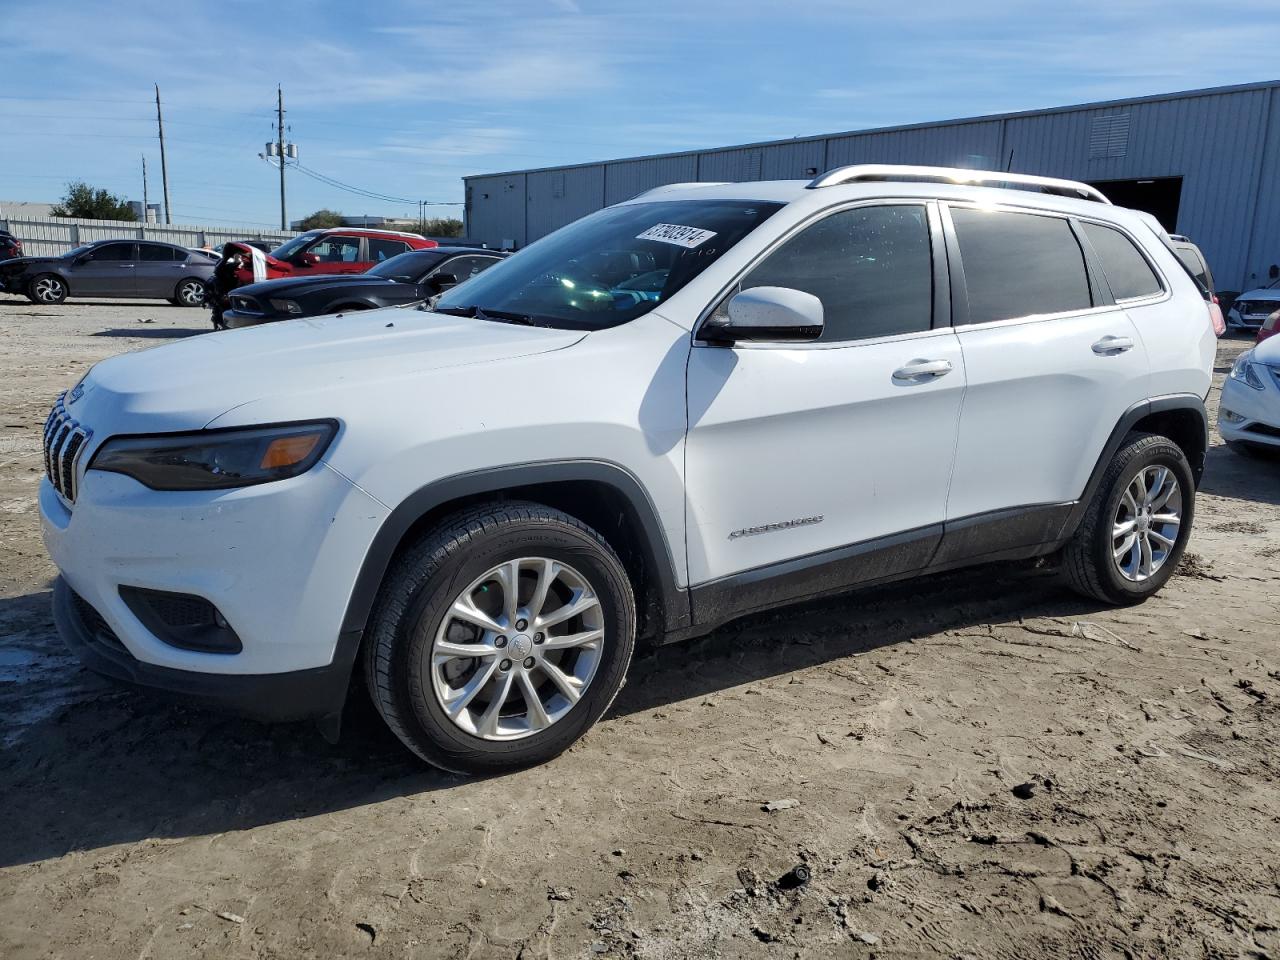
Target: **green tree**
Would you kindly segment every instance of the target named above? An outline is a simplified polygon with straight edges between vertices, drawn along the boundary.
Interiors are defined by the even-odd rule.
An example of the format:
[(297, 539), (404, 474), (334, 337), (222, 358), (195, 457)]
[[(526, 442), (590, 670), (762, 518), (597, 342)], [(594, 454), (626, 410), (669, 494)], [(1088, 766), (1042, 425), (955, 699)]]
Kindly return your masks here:
[(96, 219), (126, 221), (136, 221), (137, 217), (126, 201), (110, 193), (104, 189), (96, 189), (83, 181), (72, 181), (67, 184), (65, 196), (50, 210), (51, 216), (84, 219)]
[(308, 230), (338, 227), (343, 226), (343, 215), (339, 212), (326, 208), (321, 208), (301, 221), (300, 226), (303, 231)]
[(446, 238), (463, 236), (464, 223), (460, 220), (449, 218), (430, 218), (416, 223), (415, 232), (427, 237), (441, 237)]

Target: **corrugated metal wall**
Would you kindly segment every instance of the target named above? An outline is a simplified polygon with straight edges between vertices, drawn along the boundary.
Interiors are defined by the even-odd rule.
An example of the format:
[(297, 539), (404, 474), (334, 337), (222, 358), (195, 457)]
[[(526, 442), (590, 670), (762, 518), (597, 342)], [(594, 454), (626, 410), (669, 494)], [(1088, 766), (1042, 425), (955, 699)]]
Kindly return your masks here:
[(1001, 169), (1094, 181), (1182, 176), (1177, 230), (1190, 236), (1205, 251), (1221, 289), (1245, 289), (1266, 278), (1271, 264), (1280, 264), (1280, 83), (1276, 82), (1061, 109), (606, 162), (467, 178), (467, 235), (494, 245), (522, 246), (587, 213), (665, 183), (806, 178), (835, 166), (863, 162), (911, 163)]
[(24, 254), (28, 256), (58, 256), (79, 245), (97, 240), (130, 238), (155, 240), (187, 247), (219, 246), (228, 241), (242, 239), (263, 239), (281, 243), (297, 233), (273, 231), (250, 227), (239, 230), (228, 226), (208, 227), (196, 225), (145, 225), (137, 222), (62, 218), (34, 218), (13, 216), (8, 218), (0, 217), (0, 229), (9, 230), (23, 242)]

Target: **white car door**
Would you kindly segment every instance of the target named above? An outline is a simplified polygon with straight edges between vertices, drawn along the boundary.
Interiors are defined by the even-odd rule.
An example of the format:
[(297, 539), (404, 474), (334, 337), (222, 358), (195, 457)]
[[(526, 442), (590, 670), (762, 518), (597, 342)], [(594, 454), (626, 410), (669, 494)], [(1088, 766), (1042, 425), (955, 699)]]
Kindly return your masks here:
[[(1113, 429), (1130, 406), (1149, 396), (1149, 364), (1142, 338), (1123, 308), (1115, 304), (1102, 277), (1091, 273), (1073, 223), (1065, 216), (951, 203), (944, 211), (953, 225), (951, 256), (956, 330), (964, 357), (967, 385), (947, 514), (951, 545), (944, 545), (942, 556), (957, 548), (950, 526), (971, 528), (959, 548), (970, 557), (1054, 539), (1071, 504), (1079, 499)], [(980, 541), (985, 524), (987, 545)]]
[(926, 564), (940, 536), (965, 376), (958, 340), (949, 325), (946, 284), (934, 280), (945, 261), (936, 204), (919, 201), (879, 201), (845, 208), (802, 228), (749, 269), (735, 289), (759, 286), (789, 287), (811, 293), (823, 302), (825, 326), (820, 340), (810, 343), (738, 343), (726, 346), (695, 342), (688, 364), (689, 429), (686, 450), (688, 562), (696, 609), (699, 585), (714, 581), (745, 594), (730, 601), (737, 610), (915, 569)]

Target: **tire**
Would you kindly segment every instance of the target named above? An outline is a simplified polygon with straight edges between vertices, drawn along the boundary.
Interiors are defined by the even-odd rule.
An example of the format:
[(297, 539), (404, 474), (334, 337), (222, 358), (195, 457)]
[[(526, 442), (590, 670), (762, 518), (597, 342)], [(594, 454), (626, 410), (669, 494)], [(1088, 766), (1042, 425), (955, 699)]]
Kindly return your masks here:
[(65, 280), (55, 274), (41, 274), (36, 276), (28, 283), (27, 296), (34, 303), (45, 305), (56, 305), (64, 302), (69, 292), (68, 287)]
[[(1157, 592), (1172, 575), (1184, 551), (1194, 519), (1194, 476), (1183, 451), (1167, 437), (1149, 434), (1133, 434), (1114, 455), (1075, 535), (1064, 550), (1064, 571), (1071, 587), (1085, 596), (1114, 605), (1138, 604)], [(1153, 479), (1163, 467), (1178, 486), (1146, 521), (1129, 509), (1126, 494), (1134, 498), (1134, 486), (1142, 474)], [(1119, 521), (1127, 522), (1134, 515), (1135, 541), (1115, 534)], [(1179, 516), (1175, 534), (1169, 524), (1157, 522), (1161, 516)], [(1161, 485), (1149, 502), (1157, 505), (1168, 488)], [(1151, 547), (1149, 554), (1140, 547), (1144, 529), (1152, 531), (1146, 538)], [(1153, 568), (1144, 576), (1140, 570), (1143, 562), (1149, 562)], [(1116, 540), (1126, 552), (1117, 558)], [(1172, 546), (1163, 545), (1162, 540), (1172, 539)], [(1139, 580), (1126, 575), (1126, 567)]]
[(174, 295), (170, 302), (183, 307), (198, 307), (203, 305), (206, 292), (206, 284), (198, 278), (186, 278), (178, 283), (175, 288)]
[[(599, 533), (563, 512), (530, 502), (501, 502), (478, 507), (447, 518), (400, 555), (384, 580), (374, 607), (362, 655), (366, 683), (377, 710), (393, 732), (416, 756), (437, 767), (464, 774), (495, 774), (552, 760), (581, 737), (606, 711), (622, 687), (635, 645), (636, 617), (632, 587), (617, 555)], [(587, 612), (536, 632), (536, 594), (540, 571), (553, 570), (541, 616), (550, 618), (576, 604)], [(475, 607), (488, 603), (501, 634), (458, 617), (455, 601), (465, 598)], [(518, 560), (516, 602), (530, 620), (506, 616), (505, 579), (488, 575), (509, 569)], [(544, 668), (544, 662), (578, 688), (574, 703)], [(445, 709), (444, 700), (474, 687), (475, 693), (463, 707), (453, 700), (456, 719)], [(462, 643), (479, 643), (478, 650), (493, 651), (482, 659), (457, 656)], [(555, 650), (555, 646), (602, 633), (597, 642)], [(542, 704), (536, 711), (526, 697), (525, 688)], [(491, 708), (502, 690), (506, 707)], [(456, 655), (438, 656), (443, 643)]]

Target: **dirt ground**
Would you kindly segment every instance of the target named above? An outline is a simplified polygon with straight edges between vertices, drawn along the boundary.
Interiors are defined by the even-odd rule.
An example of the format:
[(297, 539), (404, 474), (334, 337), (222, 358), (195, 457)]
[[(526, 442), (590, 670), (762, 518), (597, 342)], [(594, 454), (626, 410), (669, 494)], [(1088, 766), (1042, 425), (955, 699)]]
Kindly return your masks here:
[[(358, 701), (337, 747), (306, 725), (268, 727), (166, 704), (93, 678), (62, 650), (48, 614), (52, 569), (38, 538), (39, 429), (51, 400), (98, 358), (205, 331), (207, 314), (156, 303), (70, 304), (51, 310), (0, 297), (0, 958), (470, 957), (807, 958), (1280, 957), (1280, 602), (1280, 463), (1247, 461), (1214, 442), (1187, 561), (1162, 593), (1141, 607), (1113, 611), (1079, 599), (1036, 570), (988, 567), (758, 616), (640, 659), (610, 716), (564, 757), (539, 769), (483, 781), (422, 769)], [(1247, 342), (1227, 339), (1220, 345), (1218, 377)]]

